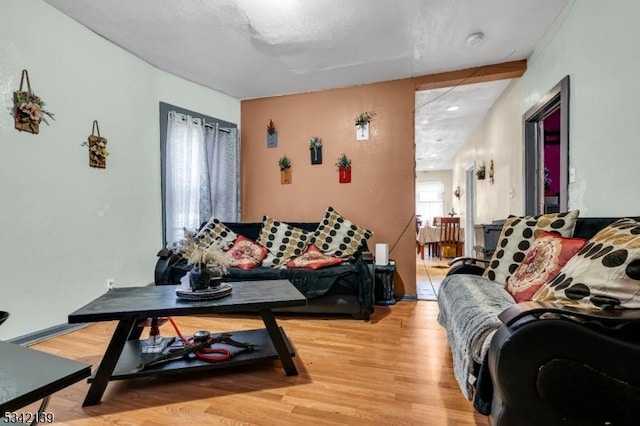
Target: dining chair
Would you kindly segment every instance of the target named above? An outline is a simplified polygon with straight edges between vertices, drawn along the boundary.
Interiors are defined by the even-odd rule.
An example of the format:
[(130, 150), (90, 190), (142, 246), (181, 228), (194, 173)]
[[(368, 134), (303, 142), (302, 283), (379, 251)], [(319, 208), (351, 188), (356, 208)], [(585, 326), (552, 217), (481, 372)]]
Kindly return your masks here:
[(458, 257), (462, 255), (462, 244), (460, 228), (460, 217), (440, 217), (440, 238), (438, 243), (439, 247), (439, 257), (441, 260), (445, 253), (446, 247), (454, 250), (454, 257)]

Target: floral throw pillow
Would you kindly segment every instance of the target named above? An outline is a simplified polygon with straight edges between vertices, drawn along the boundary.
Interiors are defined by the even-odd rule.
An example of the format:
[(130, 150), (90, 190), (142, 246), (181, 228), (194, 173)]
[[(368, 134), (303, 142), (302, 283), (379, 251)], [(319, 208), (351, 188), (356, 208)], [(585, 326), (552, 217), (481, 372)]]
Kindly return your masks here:
[(526, 253), (534, 242), (536, 236), (542, 231), (554, 232), (564, 237), (572, 237), (579, 211), (575, 210), (567, 212), (524, 217), (509, 216), (505, 222), (495, 250), (490, 262), (483, 275), (486, 278), (504, 285), (525, 258)]
[(536, 293), (532, 300), (537, 301), (552, 301), (584, 308), (640, 308), (640, 223), (632, 219), (626, 218), (617, 221), (600, 231), (572, 258), (565, 265), (556, 276)]
[(324, 254), (339, 257), (345, 259), (350, 259), (357, 252), (358, 248), (366, 242), (373, 234), (373, 232), (365, 228), (359, 226), (342, 216), (331, 207), (328, 207), (322, 220), (313, 235), (310, 242), (318, 247)]
[(560, 270), (585, 244), (587, 240), (580, 238), (566, 238), (550, 232), (541, 231), (522, 262), (508, 280), (505, 288), (514, 298), (517, 303), (530, 301), (536, 291), (557, 274)]
[(260, 232), (257, 243), (266, 248), (268, 252), (266, 257), (263, 261), (263, 266), (274, 267), (284, 267), (286, 263), (290, 258), (301, 255), (306, 248), (313, 233), (294, 227), (284, 222), (277, 221), (267, 216), (263, 216), (263, 226)]
[(267, 253), (267, 249), (261, 246), (257, 243), (239, 234), (232, 247), (224, 254), (229, 261), (231, 267), (236, 267), (242, 269), (249, 269), (260, 266)]
[(336, 257), (323, 254), (315, 245), (311, 244), (302, 255), (291, 259), (286, 264), (287, 268), (292, 269), (298, 268), (317, 269), (342, 263), (343, 259)]
[(204, 248), (207, 248), (214, 244), (222, 250), (227, 250), (232, 246), (238, 235), (217, 219), (212, 217), (200, 230), (196, 235), (196, 237), (199, 241), (199, 245), (203, 245)]

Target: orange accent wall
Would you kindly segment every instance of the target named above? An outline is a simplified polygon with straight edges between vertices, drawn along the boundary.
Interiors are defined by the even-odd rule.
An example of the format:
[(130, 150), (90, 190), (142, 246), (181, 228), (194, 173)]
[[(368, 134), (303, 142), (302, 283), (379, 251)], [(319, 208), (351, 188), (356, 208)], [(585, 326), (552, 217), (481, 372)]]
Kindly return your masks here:
[[(320, 221), (328, 206), (359, 225), (372, 230), (375, 234), (369, 241), (369, 247), (374, 253), (376, 243), (388, 243), (390, 247), (390, 259), (396, 260), (395, 294), (416, 294), (415, 270), (414, 177), (414, 120), (415, 84), (408, 79), (318, 92), (242, 101), (241, 106), (242, 192), (243, 221), (260, 221), (265, 214), (283, 221)], [(354, 118), (363, 111), (374, 111), (376, 115), (370, 125), (370, 137), (368, 141), (356, 141)], [(334, 162), (343, 151), (352, 161), (352, 182), (340, 185)], [(308, 139), (317, 135), (323, 139), (323, 164), (311, 165)], [(292, 184), (280, 185), (279, 158), (286, 154), (292, 163)], [(267, 148), (266, 128), (272, 118), (278, 134), (278, 148)]]
[[(526, 71), (526, 61), (522, 60), (406, 79), (323, 91), (241, 101), (242, 207), (244, 221), (260, 221), (265, 214), (283, 221), (320, 221), (327, 207), (332, 206), (335, 210), (359, 225), (375, 231), (369, 242), (369, 248), (375, 253), (375, 243), (388, 243), (390, 248), (389, 258), (396, 261), (395, 294), (416, 296), (415, 209), (415, 170), (414, 119), (415, 91), (441, 87), (520, 77)], [(377, 113), (370, 126), (370, 140), (356, 141), (354, 118), (365, 110)], [(340, 185), (334, 162), (343, 151), (352, 161), (352, 182)], [(308, 139), (316, 135), (323, 139), (323, 164), (311, 166)], [(292, 184), (281, 185), (278, 159), (285, 154), (292, 162)], [(267, 148), (266, 129), (272, 118), (278, 134), (278, 148)]]

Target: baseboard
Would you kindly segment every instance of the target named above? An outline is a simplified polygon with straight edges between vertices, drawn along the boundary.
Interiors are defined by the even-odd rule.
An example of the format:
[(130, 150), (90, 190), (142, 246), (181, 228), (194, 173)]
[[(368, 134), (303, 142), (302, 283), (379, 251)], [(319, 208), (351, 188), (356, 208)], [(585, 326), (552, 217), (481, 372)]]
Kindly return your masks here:
[(417, 295), (415, 294), (401, 294), (399, 295), (394, 295), (395, 299), (398, 300), (413, 301), (417, 301), (418, 299)]
[(83, 323), (81, 324), (62, 324), (17, 337), (7, 340), (8, 342), (22, 346), (29, 346), (55, 337), (63, 335), (87, 326), (90, 323)]

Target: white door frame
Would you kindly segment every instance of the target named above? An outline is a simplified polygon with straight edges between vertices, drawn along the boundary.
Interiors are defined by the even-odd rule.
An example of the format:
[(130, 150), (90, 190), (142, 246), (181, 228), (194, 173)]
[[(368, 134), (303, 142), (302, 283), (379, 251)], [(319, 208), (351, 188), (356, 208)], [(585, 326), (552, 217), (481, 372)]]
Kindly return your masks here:
[(475, 240), (475, 234), (474, 229), (475, 225), (476, 203), (475, 162), (465, 169), (465, 212), (464, 237), (465, 241), (464, 248), (464, 254), (468, 257), (476, 257), (474, 252)]

